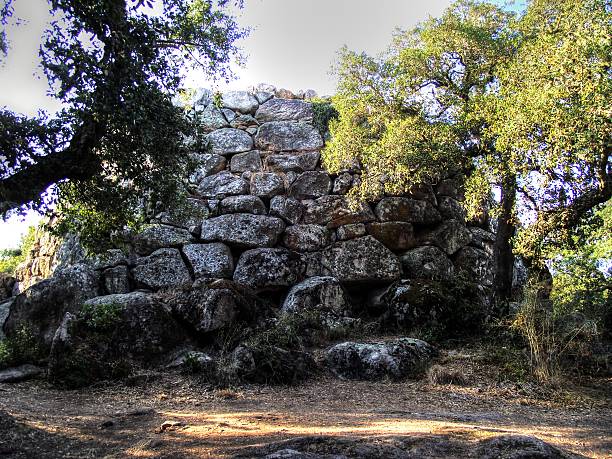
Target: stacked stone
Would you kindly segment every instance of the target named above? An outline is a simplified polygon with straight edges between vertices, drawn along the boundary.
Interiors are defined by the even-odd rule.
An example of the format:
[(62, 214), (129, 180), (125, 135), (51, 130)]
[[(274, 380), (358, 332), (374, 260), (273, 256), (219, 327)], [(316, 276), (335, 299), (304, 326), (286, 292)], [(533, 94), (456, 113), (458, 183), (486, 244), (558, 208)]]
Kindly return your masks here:
[(492, 245), (495, 235), (481, 228), (468, 226), (461, 203), (461, 186), (459, 177), (449, 177), (434, 188), (426, 187), (403, 196), (386, 196), (378, 201), (351, 207), (346, 195), (360, 181), (360, 172), (353, 168), (331, 176), (321, 166), (320, 153), (325, 141), (313, 124), (313, 108), (311, 103), (283, 90), (261, 85), (251, 91), (235, 91), (223, 95), (221, 106), (215, 105), (211, 91), (198, 90), (192, 102), (210, 146), (209, 151), (192, 153), (198, 167), (188, 181), (192, 195), (184, 208), (161, 213), (152, 224), (132, 239), (134, 256), (128, 259), (117, 254), (104, 267), (104, 278), (107, 294), (124, 293), (137, 288), (157, 289), (175, 286), (200, 278), (226, 278), (258, 291), (287, 290), (308, 278), (330, 276), (345, 286), (360, 284), (387, 284), (400, 279), (450, 279), (459, 268), (485, 287), (492, 286)]

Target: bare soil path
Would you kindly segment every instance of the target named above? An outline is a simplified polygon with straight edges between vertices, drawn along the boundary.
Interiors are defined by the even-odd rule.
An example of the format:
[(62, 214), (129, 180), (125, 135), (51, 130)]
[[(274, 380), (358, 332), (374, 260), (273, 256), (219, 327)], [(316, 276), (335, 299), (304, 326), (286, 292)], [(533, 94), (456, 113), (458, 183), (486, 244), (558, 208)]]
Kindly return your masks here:
[[(437, 385), (422, 381), (408, 381), (399, 383), (342, 381), (330, 376), (321, 376), (297, 386), (248, 386), (231, 390), (216, 390), (199, 383), (197, 378), (172, 374), (161, 374), (150, 380), (139, 380), (136, 385), (112, 384), (75, 391), (59, 391), (40, 381), (0, 386), (0, 458), (215, 458), (232, 457), (248, 448), (272, 442), (310, 435), (368, 438), (384, 438), (394, 436), (442, 436), (468, 442), (509, 433), (533, 435), (556, 446), (589, 457), (612, 457), (612, 379), (602, 379), (579, 386), (555, 390), (543, 388), (533, 384), (500, 384), (471, 376), (473, 383), (466, 386)], [(181, 424), (161, 428), (165, 420)]]

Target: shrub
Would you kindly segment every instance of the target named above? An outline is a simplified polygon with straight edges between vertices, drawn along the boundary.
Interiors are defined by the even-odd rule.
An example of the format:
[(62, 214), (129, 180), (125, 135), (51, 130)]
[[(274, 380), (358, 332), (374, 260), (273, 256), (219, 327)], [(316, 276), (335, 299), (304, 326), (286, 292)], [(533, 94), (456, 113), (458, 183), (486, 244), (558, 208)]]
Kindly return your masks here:
[(338, 118), (339, 114), (330, 101), (322, 98), (311, 99), (313, 110), (313, 124), (320, 133), (323, 138), (325, 138), (329, 130), (329, 124), (332, 119)]
[(25, 363), (36, 363), (44, 357), (42, 351), (38, 345), (32, 330), (25, 326), (21, 326), (12, 337), (0, 341), (0, 368), (5, 368)]
[(14, 275), (16, 269), (19, 264), (23, 262), (29, 253), (34, 243), (35, 237), (35, 226), (30, 226), (27, 232), (22, 237), (19, 248), (15, 249), (8, 249), (0, 250), (0, 271), (12, 275)]
[(113, 303), (106, 303), (102, 304), (87, 304), (83, 306), (80, 312), (81, 317), (84, 318), (88, 326), (94, 329), (101, 330), (105, 330), (110, 328), (120, 319), (120, 315), (122, 308), (121, 304)]
[(428, 381), (432, 384), (447, 385), (447, 384), (458, 385), (467, 385), (467, 379), (461, 370), (448, 368), (440, 365), (432, 365), (427, 372)]

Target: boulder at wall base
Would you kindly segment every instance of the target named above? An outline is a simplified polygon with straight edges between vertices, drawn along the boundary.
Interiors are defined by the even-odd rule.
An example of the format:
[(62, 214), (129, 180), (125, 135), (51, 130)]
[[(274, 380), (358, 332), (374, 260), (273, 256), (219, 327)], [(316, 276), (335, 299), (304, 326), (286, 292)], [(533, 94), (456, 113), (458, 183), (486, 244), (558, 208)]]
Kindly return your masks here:
[(281, 219), (267, 216), (237, 213), (238, 214), (229, 214), (209, 219), (203, 221), (201, 231), (201, 239), (208, 242), (220, 241), (239, 248), (271, 247), (275, 245), (279, 237), (285, 229), (285, 225)]
[(136, 261), (136, 265), (132, 270), (132, 275), (135, 283), (152, 289), (166, 288), (183, 284), (191, 281), (191, 276), (181, 256), (180, 252), (176, 249), (159, 249), (148, 256), (141, 258)]
[(99, 295), (100, 275), (87, 265), (78, 264), (65, 267), (52, 277), (39, 282), (15, 297), (4, 325), (4, 331), (7, 337), (11, 338), (25, 328), (31, 333), (36, 345), (43, 351), (50, 348), (56, 330), (67, 312), (75, 313), (80, 310), (84, 301)]
[(259, 248), (245, 251), (241, 256), (237, 264), (234, 274), (233, 280), (238, 283), (247, 286), (256, 290), (272, 290), (291, 286), (297, 283), (303, 279), (306, 267), (301, 257), (298, 253), (279, 248)]
[(300, 382), (311, 376), (316, 369), (316, 365), (311, 355), (305, 352), (294, 350), (287, 350), (276, 346), (268, 345), (243, 344), (237, 347), (232, 353), (229, 367), (225, 369), (231, 379), (239, 381), (267, 384), (291, 384)]
[(321, 253), (321, 264), (328, 273), (342, 282), (350, 283), (355, 282), (387, 282), (399, 279), (401, 274), (401, 268), (399, 260), (394, 254), (381, 243), (371, 236), (366, 236), (361, 238), (338, 242), (330, 246)]
[(443, 250), (437, 247), (431, 246), (423, 246), (405, 252), (400, 258), (404, 271), (406, 277), (412, 279), (450, 280), (454, 273), (454, 265)]
[(171, 307), (177, 317), (190, 328), (202, 337), (240, 323), (250, 326), (255, 324), (269, 316), (272, 310), (268, 304), (256, 296), (250, 289), (229, 280), (207, 280), (203, 279), (195, 282), (190, 287), (160, 295)]
[(293, 151), (316, 150), (323, 147), (323, 140), (320, 134), (316, 128), (310, 124), (300, 122), (286, 121), (274, 121), (265, 123), (261, 125), (255, 138), (255, 146), (261, 150), (284, 151)]
[(387, 377), (396, 380), (404, 378), (413, 378), (421, 376), (437, 353), (436, 349), (424, 341), (410, 338), (402, 338), (391, 341), (374, 343), (345, 342), (335, 345), (326, 352), (325, 359), (328, 368), (337, 375), (343, 378), (365, 380), (375, 380)]
[(325, 315), (330, 315), (334, 317), (345, 317), (350, 316), (351, 310), (351, 303), (348, 295), (340, 283), (336, 278), (328, 276), (310, 277), (309, 278), (293, 286), (289, 292), (282, 306), (282, 311), (288, 313), (299, 313), (312, 311), (316, 311)]
[(185, 229), (164, 225), (149, 225), (140, 232), (133, 236), (132, 243), (136, 251), (140, 255), (148, 255), (160, 248), (177, 247), (195, 241), (190, 232)]
[(70, 388), (84, 386), (98, 380), (127, 376), (134, 364), (147, 366), (156, 364), (171, 350), (184, 343), (187, 337), (161, 302), (157, 301), (153, 294), (137, 291), (126, 294), (110, 295), (94, 298), (85, 303), (82, 311), (78, 316), (67, 313), (55, 334), (49, 358), (48, 375), (50, 381), (57, 385)]

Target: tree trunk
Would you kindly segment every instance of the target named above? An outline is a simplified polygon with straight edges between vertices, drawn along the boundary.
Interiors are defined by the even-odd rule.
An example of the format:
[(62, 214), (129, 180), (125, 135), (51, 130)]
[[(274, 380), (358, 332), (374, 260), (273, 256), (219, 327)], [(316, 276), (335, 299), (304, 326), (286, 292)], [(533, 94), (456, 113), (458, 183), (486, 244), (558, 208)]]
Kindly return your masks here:
[(495, 288), (496, 298), (503, 301), (510, 299), (512, 292), (512, 286), (514, 263), (514, 256), (512, 248), (511, 239), (515, 234), (516, 228), (514, 221), (514, 208), (516, 196), (516, 175), (510, 174), (502, 178), (501, 195), (500, 214), (497, 220), (497, 231), (495, 245)]

